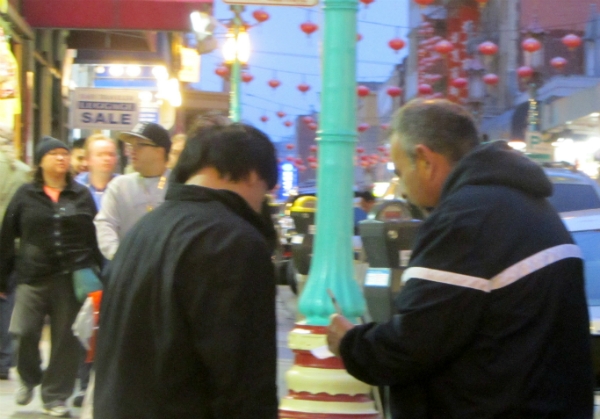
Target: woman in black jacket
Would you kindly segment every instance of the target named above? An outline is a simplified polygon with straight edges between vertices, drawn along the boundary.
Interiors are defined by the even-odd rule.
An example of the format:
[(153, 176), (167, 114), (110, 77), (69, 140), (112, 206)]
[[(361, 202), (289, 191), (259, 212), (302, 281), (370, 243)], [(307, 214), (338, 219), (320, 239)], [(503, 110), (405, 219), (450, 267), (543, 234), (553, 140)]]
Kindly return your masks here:
[[(96, 208), (92, 197), (87, 188), (73, 181), (69, 172), (69, 150), (63, 142), (50, 137), (44, 137), (36, 149), (35, 162), (38, 166), (34, 181), (24, 185), (16, 192), (7, 209), (0, 234), (0, 299), (6, 291), (9, 274), (16, 269), (17, 279), (16, 300), (9, 332), (15, 336), (17, 345), (17, 369), (21, 378), (21, 384), (16, 395), (16, 404), (25, 405), (32, 401), (34, 387), (41, 383), (41, 393), (45, 412), (55, 417), (66, 417), (70, 413), (65, 402), (72, 394), (77, 372), (80, 347), (70, 328), (80, 307), (73, 289), (73, 273), (79, 270), (89, 268), (97, 270), (102, 260), (97, 245), (93, 219), (96, 213)], [(51, 350), (49, 363), (45, 371), (41, 370), (39, 343), (46, 315), (50, 316), (51, 336)]]

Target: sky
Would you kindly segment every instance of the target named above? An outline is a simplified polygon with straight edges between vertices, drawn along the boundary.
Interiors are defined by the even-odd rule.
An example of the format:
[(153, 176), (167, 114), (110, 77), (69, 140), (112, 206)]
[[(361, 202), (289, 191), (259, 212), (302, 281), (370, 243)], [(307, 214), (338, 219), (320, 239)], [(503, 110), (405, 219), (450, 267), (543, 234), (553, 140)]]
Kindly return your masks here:
[[(252, 12), (262, 8), (270, 15), (269, 20), (253, 27), (249, 30), (253, 50), (246, 70), (255, 77), (251, 82), (242, 84), (242, 120), (266, 131), (275, 142), (282, 141), (294, 135), (295, 127), (284, 127), (283, 122), (288, 119), (294, 122), (296, 115), (304, 115), (320, 110), (320, 87), (321, 81), (319, 52), (323, 33), (323, 0), (313, 8), (277, 6), (247, 6), (242, 16), (247, 23), (256, 24)], [(399, 64), (406, 53), (407, 47), (396, 54), (387, 44), (391, 38), (400, 37), (406, 41), (408, 0), (376, 0), (367, 7), (360, 2), (357, 15), (357, 31), (364, 38), (357, 43), (357, 81), (385, 81), (391, 75), (394, 65)], [(223, 91), (223, 80), (213, 72), (223, 61), (221, 50), (216, 50), (201, 57), (201, 80), (195, 87), (207, 91)], [(234, 15), (222, 0), (215, 0), (214, 16), (222, 23), (226, 23)], [(300, 30), (300, 25), (309, 20), (318, 25), (320, 29), (308, 36)], [(296, 89), (299, 83), (308, 83), (312, 88), (304, 94)], [(274, 90), (266, 83), (276, 77), (282, 84)], [(215, 32), (221, 44), (226, 28), (222, 27)], [(282, 119), (277, 117), (276, 112), (281, 110), (289, 116)], [(259, 120), (264, 114), (270, 119), (265, 123)]]

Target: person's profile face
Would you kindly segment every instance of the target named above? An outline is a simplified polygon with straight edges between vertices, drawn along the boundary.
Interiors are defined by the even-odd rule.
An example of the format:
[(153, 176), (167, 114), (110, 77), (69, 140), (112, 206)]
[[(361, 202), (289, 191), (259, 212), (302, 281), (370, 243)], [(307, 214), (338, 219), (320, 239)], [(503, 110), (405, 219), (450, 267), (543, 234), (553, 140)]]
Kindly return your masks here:
[(127, 145), (129, 156), (133, 169), (138, 172), (143, 172), (148, 169), (158, 161), (160, 160), (164, 160), (164, 149), (147, 140), (137, 138), (133, 138), (128, 141)]
[(428, 191), (429, 190), (426, 175), (423, 170), (423, 165), (416, 161), (410, 156), (402, 145), (402, 139), (398, 133), (394, 133), (391, 138), (391, 157), (395, 167), (395, 171), (399, 179), (400, 186), (405, 193), (409, 201), (418, 206), (425, 207), (430, 206)]
[(87, 171), (87, 161), (85, 155), (85, 150), (82, 148), (74, 148), (71, 153), (71, 159), (70, 163), (73, 171), (76, 174)]
[(176, 165), (180, 155), (183, 150), (185, 146), (185, 141), (181, 140), (179, 141), (173, 142), (170, 149), (168, 163), (167, 167), (171, 169)]

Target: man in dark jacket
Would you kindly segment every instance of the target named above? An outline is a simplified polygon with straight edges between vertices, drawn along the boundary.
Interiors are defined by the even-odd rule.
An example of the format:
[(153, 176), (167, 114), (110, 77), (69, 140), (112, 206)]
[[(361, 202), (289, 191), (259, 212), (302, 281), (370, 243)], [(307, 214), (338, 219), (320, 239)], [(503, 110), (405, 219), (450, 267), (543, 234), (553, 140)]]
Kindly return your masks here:
[(592, 418), (593, 390), (588, 317), (583, 282), (583, 269), (580, 251), (547, 200), (553, 190), (543, 171), (534, 163), (502, 142), (479, 145), (476, 128), (467, 112), (459, 106), (443, 100), (417, 100), (408, 104), (397, 113), (393, 122), (392, 157), (409, 199), (415, 204), (432, 210), (419, 232), (408, 269), (403, 274), (404, 287), (396, 300), (397, 312), (388, 323), (354, 326), (341, 316), (333, 317), (328, 336), (331, 351), (341, 356), (349, 373), (361, 380), (376, 385), (389, 386), (393, 418)]
[(96, 376), (94, 404), (94, 419), (157, 418), (195, 418), (275, 419), (277, 415), (276, 379), (275, 291), (274, 271), (266, 238), (273, 236), (273, 224), (264, 222), (259, 212), (266, 193), (275, 186), (277, 179), (277, 164), (273, 145), (261, 131), (246, 125), (204, 127), (189, 139), (173, 172), (165, 203), (142, 218), (124, 239), (109, 268), (102, 304), (96, 358)]

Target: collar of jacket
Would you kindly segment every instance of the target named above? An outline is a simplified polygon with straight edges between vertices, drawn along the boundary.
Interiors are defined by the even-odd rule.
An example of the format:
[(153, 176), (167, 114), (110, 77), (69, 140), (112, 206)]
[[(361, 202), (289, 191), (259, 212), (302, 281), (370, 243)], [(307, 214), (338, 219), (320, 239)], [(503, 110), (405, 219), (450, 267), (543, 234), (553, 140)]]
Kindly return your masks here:
[[(80, 185), (71, 177), (68, 178), (65, 188), (60, 192), (75, 192), (76, 185)], [(35, 181), (34, 179), (33, 183), (34, 189), (35, 187), (36, 192), (40, 192), (45, 193), (43, 190), (43, 186), (44, 186), (43, 182)]]
[(177, 183), (170, 183), (166, 195), (165, 200), (170, 201), (194, 201), (199, 202), (218, 201), (225, 205), (238, 215), (250, 223), (262, 233), (269, 243), (277, 235), (270, 217), (267, 222), (266, 217), (254, 211), (242, 197), (234, 192), (227, 190), (215, 189), (194, 185), (188, 185)]

